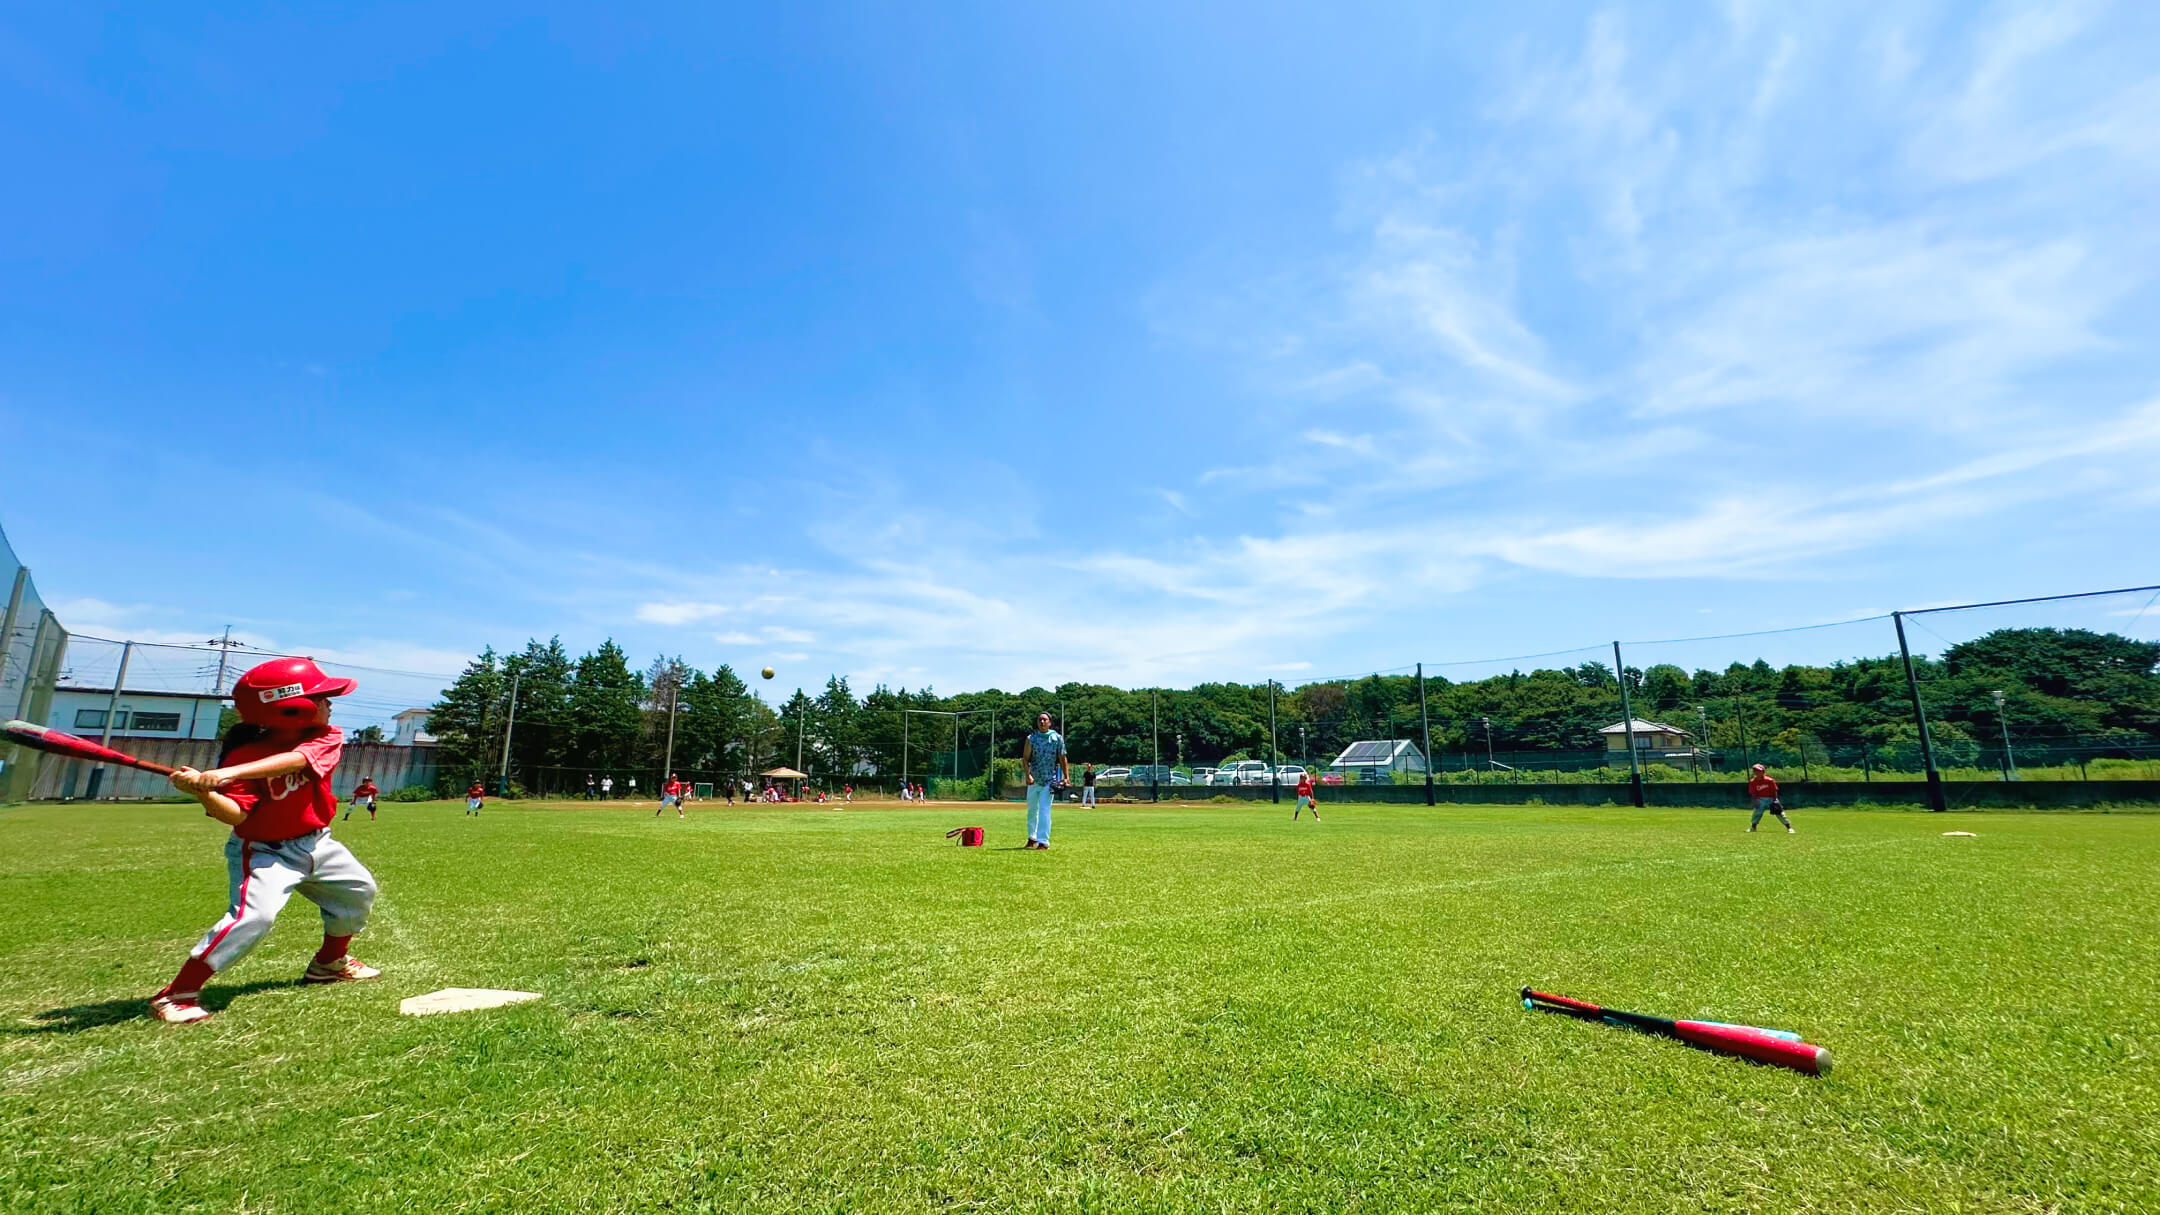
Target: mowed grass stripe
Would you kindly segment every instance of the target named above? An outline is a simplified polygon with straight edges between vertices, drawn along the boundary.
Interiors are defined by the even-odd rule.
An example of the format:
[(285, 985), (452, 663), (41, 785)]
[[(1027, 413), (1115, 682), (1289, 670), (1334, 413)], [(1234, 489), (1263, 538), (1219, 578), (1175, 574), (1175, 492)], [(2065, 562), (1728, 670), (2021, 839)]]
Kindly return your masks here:
[[(1332, 806), (1319, 827), (1251, 806), (1062, 812), (1051, 854), (960, 850), (938, 837), (965, 820), (1017, 839), (1018, 808), (705, 811), (653, 821), (650, 811), (495, 806), (475, 821), (450, 806), (385, 806), (380, 822), (338, 828), (384, 880), (385, 900), (366, 955), (391, 969), (383, 985), (329, 992), (285, 987), (313, 945), (312, 912), (298, 907), (229, 981), (252, 986), (219, 1019), (185, 1034), (130, 1018), (124, 1006), (55, 1019), (54, 1009), (140, 999), (223, 900), (214, 832), (172, 807), (0, 810), (0, 892), (110, 844), (172, 858), (153, 880), (180, 908), (138, 896), (140, 867), (94, 872), (0, 926), (0, 1141), (19, 1163), (0, 1193), (21, 1209), (493, 1208), (606, 1209), (1425, 1209), (1452, 1202), (1545, 1209), (2141, 1209), (2155, 1194), (2152, 932), (2160, 821), (2145, 816), (1803, 815), (1801, 836), (1743, 835), (1738, 812)], [(1526, 980), (1649, 1011), (1774, 1022), (1834, 1047), (1841, 1069), (1819, 1081), (1518, 1008), (1513, 990)], [(396, 998), (450, 983), (542, 989), (548, 1002), (464, 1018), (398, 1019)], [(1980, 840), (1942, 840), (1948, 824), (1981, 831)]]

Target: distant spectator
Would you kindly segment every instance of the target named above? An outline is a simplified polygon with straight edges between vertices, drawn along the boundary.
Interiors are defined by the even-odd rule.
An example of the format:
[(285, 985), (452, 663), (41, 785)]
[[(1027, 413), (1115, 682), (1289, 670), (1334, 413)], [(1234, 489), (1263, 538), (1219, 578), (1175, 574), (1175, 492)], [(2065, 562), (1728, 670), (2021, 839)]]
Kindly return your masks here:
[(1094, 766), (1090, 763), (1084, 767), (1083, 773), (1080, 805), (1085, 806), (1096, 806), (1096, 776)]
[(1036, 731), (1028, 736), (1023, 747), (1023, 764), (1027, 773), (1027, 807), (1028, 849), (1048, 850), (1053, 803), (1056, 791), (1069, 781), (1069, 762), (1063, 737), (1051, 727), (1052, 717), (1044, 711), (1038, 717)]

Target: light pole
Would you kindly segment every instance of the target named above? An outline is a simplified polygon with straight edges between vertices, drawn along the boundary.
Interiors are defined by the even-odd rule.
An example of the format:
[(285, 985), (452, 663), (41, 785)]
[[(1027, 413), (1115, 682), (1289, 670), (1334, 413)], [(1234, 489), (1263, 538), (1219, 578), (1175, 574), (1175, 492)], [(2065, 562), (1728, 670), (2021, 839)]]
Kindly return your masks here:
[(1486, 736), (1488, 747), (1488, 773), (1494, 768), (1494, 751), (1491, 719), (1487, 716), (1480, 719)]
[(1702, 754), (1709, 743), (1709, 726), (1706, 706), (1698, 705), (1696, 710), (1701, 728), (1700, 740), (1695, 749), (1695, 778), (1699, 783)]
[(2011, 747), (2010, 735), (2007, 726), (2007, 718), (2004, 711), (2006, 698), (2005, 691), (1997, 689), (1990, 692), (1997, 714), (2003, 741), (2002, 768), (2005, 781), (2014, 781), (2018, 779)]

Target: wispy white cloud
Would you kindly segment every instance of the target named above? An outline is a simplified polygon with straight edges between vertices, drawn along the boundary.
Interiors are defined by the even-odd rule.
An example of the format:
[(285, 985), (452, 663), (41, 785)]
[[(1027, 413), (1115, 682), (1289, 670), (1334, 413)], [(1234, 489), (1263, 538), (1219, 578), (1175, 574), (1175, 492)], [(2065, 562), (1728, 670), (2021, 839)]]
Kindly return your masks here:
[(728, 605), (713, 603), (676, 601), (672, 602), (650, 602), (639, 605), (635, 613), (638, 620), (665, 625), (684, 625), (727, 614), (734, 609)]

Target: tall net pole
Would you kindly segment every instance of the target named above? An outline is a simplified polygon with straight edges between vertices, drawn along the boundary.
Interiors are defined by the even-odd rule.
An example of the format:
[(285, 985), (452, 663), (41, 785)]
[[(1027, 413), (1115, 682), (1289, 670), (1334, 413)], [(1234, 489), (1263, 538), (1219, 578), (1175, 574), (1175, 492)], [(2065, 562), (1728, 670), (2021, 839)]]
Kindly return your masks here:
[(1900, 649), (1901, 659), (1917, 727), (1931, 810), (1935, 812), (1946, 812), (1948, 808), (1935, 762), (1923, 704), (1918, 688), (1904, 626), (1904, 612), (1896, 611), (1891, 613)]
[(1644, 787), (1636, 745), (1632, 713), (1620, 643), (1616, 640), (1613, 644), (1616, 680), (1619, 684), (1625, 737), (1630, 762), (1632, 803), (1637, 807), (1645, 806)]
[(1433, 759), (1427, 701), (1426, 685), (1421, 662), (1417, 666), (1417, 675), (1421, 729), (1425, 759), (1424, 781), (1427, 806), (1433, 806), (1436, 802), (1433, 769)]

